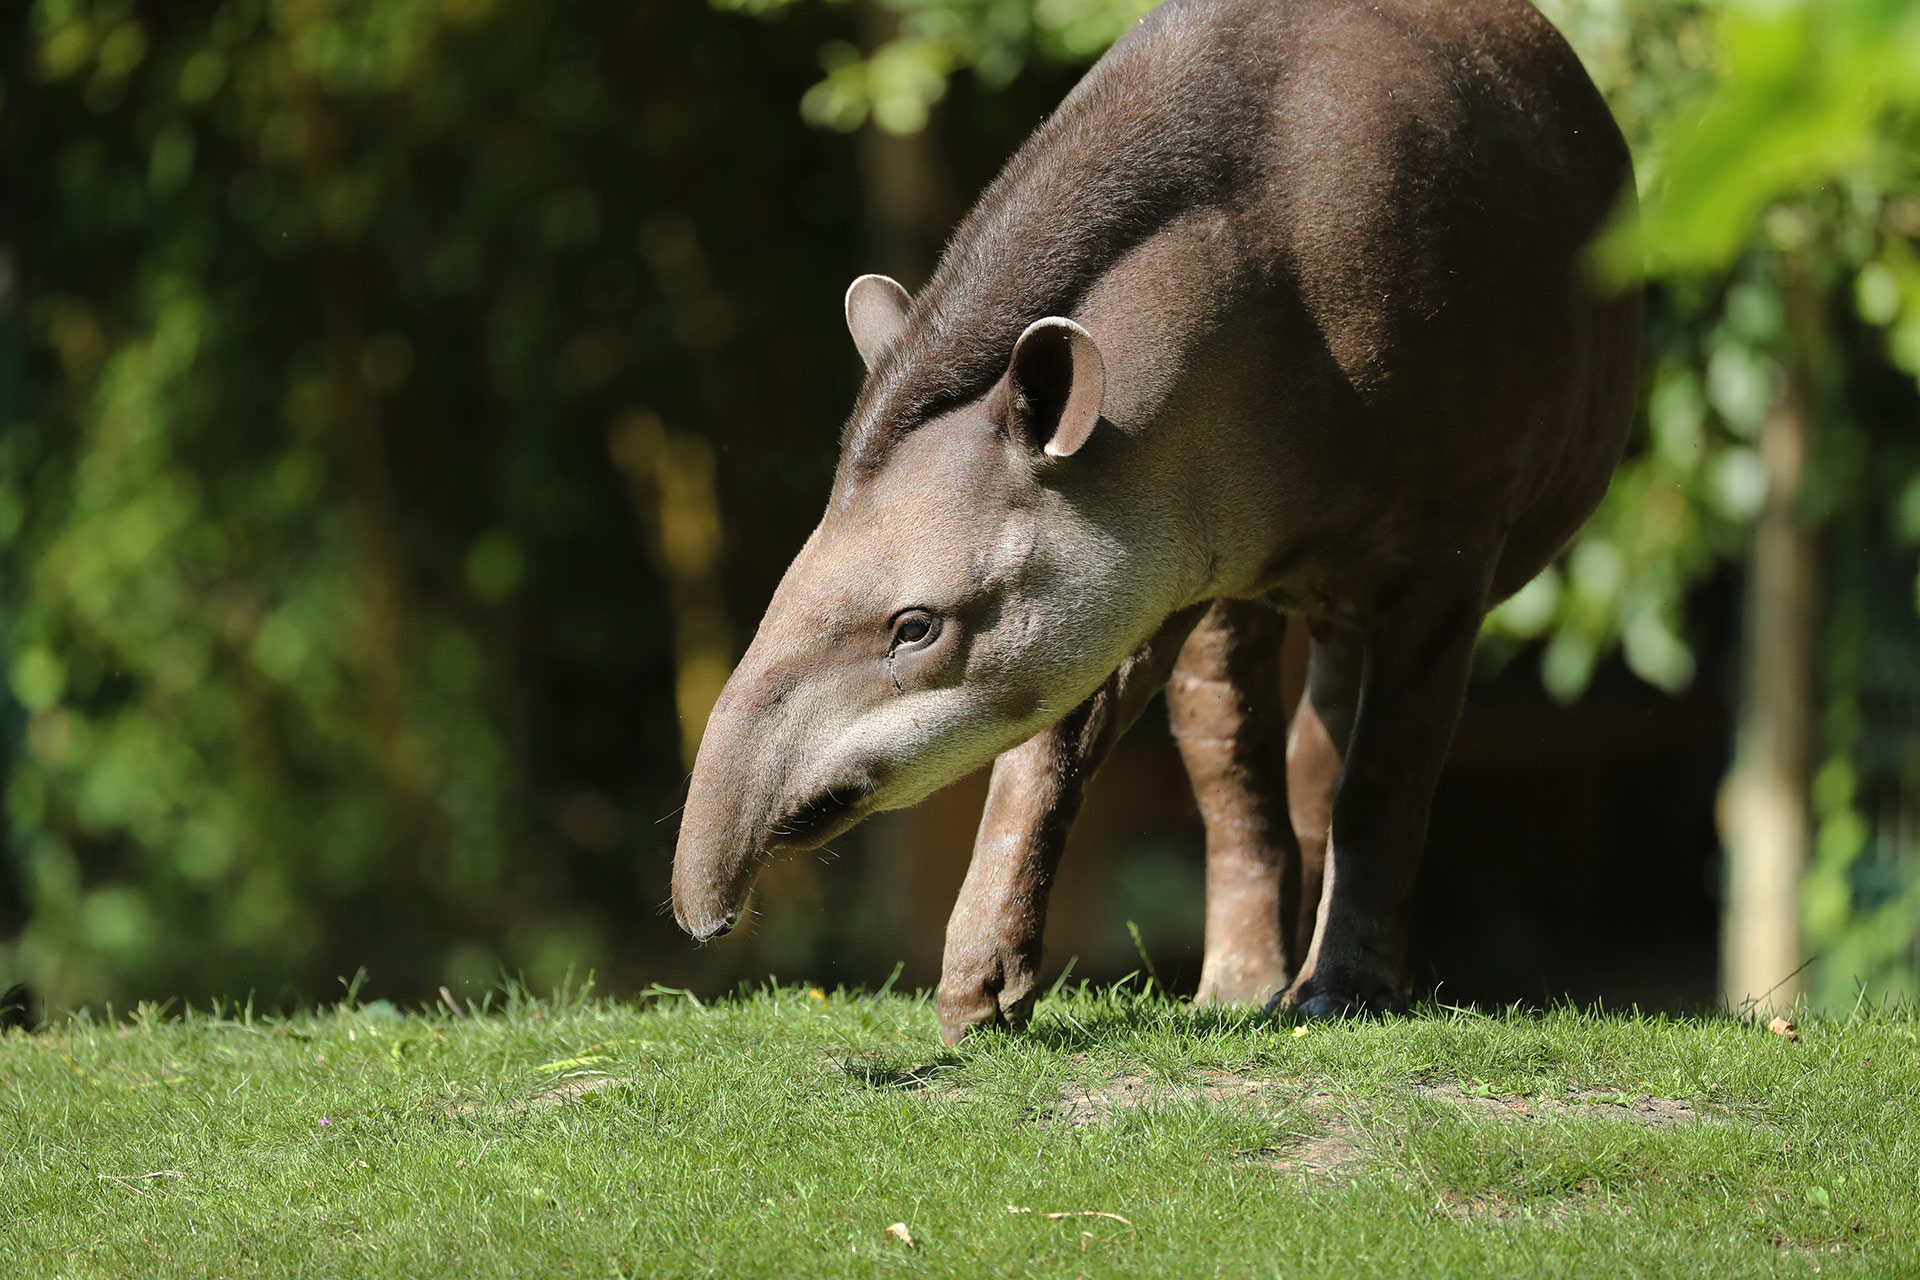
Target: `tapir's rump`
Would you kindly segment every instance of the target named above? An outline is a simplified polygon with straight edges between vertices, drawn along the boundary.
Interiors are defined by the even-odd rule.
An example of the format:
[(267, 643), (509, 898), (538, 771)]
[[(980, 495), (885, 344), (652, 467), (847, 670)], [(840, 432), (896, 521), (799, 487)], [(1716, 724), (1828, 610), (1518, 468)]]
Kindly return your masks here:
[[(1166, 685), (1209, 831), (1208, 997), (1241, 1000), (1279, 991), (1310, 1012), (1394, 1002), (1401, 988), (1404, 929), (1432, 789), (1461, 702), (1472, 641), (1485, 610), (1543, 568), (1598, 502), (1624, 441), (1635, 385), (1639, 298), (1590, 284), (1584, 249), (1633, 199), (1628, 153), (1604, 104), (1565, 43), (1525, 0), (1169, 0), (1121, 39), (1047, 119), (978, 201), (917, 298), (878, 276), (858, 280), (847, 296), (848, 323), (870, 372), (850, 420), (828, 513), (793, 564), (707, 726), (674, 866), (676, 914), (699, 937), (731, 927), (761, 857), (818, 847), (875, 810), (905, 804), (1001, 753), (974, 865), (950, 930), (941, 1012), (951, 1034), (984, 1020), (1019, 1020), (1031, 999), (1047, 885), (1086, 776), (1150, 694)], [(1270, 681), (1275, 610), (1313, 623), (1313, 668), (1291, 737)]]

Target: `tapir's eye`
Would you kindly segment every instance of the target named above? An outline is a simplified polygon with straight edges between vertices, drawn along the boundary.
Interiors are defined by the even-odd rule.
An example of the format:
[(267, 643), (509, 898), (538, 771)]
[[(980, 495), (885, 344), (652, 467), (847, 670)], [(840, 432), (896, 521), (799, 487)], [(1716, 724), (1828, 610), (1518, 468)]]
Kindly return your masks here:
[(923, 610), (907, 610), (896, 616), (893, 622), (893, 632), (890, 652), (920, 647), (931, 642), (939, 633), (939, 620), (937, 616)]

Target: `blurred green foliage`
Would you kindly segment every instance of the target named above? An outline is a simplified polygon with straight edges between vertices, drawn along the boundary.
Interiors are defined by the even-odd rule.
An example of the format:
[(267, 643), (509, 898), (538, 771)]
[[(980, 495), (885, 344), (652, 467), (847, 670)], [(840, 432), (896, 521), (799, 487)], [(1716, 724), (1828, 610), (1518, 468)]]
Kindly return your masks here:
[[(400, 990), (522, 971), (545, 984), (575, 964), (641, 961), (672, 926), (657, 914), (681, 770), (675, 650), (727, 644), (723, 578), (754, 600), (811, 520), (856, 368), (839, 332), (814, 326), (767, 350), (756, 338), (807, 314), (829, 319), (853, 257), (848, 147), (792, 121), (811, 49), (835, 24), (763, 27), (694, 7), (433, 0), (230, 0), (200, 3), (39, 0), (0, 8), (0, 124), (11, 187), (0, 210), (6, 411), (0, 423), (0, 651), (13, 700), (0, 897), (0, 974), (31, 978), (55, 1004), (138, 994), (319, 993), (363, 962)], [(714, 450), (746, 460), (769, 546), (737, 547), (721, 575)], [(668, 602), (686, 597), (707, 613), (690, 639)], [(637, 452), (615, 428), (637, 420), (653, 433)]]
[[(0, 862), (0, 983), (30, 977), (56, 1002), (170, 992), (314, 992), (363, 962), (406, 989), (521, 969), (538, 984), (594, 957), (674, 978), (652, 955), (679, 769), (728, 648), (814, 517), (857, 371), (833, 312), (864, 235), (855, 129), (912, 136), (959, 90), (973, 110), (954, 149), (981, 162), (951, 182), (963, 199), (1014, 141), (992, 102), (1093, 58), (1149, 5), (1136, 0), (716, 0), (712, 6), (504, 0), (37, 0), (0, 9), (0, 145), (13, 185), (0, 193), (0, 650), (13, 703), (0, 718), (8, 827)], [(1645, 217), (1601, 246), (1596, 271), (1649, 273), (1647, 411), (1607, 502), (1561, 563), (1495, 613), (1484, 649), (1489, 666), (1536, 651), (1547, 690), (1573, 699), (1608, 652), (1667, 690), (1696, 678), (1692, 594), (1743, 559), (1767, 483), (1754, 441), (1792, 376), (1809, 388), (1818, 429), (1800, 509), (1829, 549), (1818, 849), (1806, 910), (1827, 996), (1913, 989), (1920, 914), (1920, 687), (1913, 550), (1920, 545), (1920, 3), (1885, 0), (1542, 0), (1609, 98), (1637, 154)]]
[[(1776, 1), (1705, 6), (1625, 5), (1653, 24), (1624, 48), (1652, 49), (1685, 13), (1711, 17), (1711, 40), (1701, 40), (1712, 78), (1659, 111), (1625, 118), (1639, 157), (1645, 219), (1601, 248), (1616, 272), (1639, 256), (1657, 291), (1646, 437), (1567, 563), (1575, 570), (1602, 545), (1625, 550), (1618, 621), (1585, 620), (1577, 632), (1562, 611), (1542, 672), (1555, 688), (1554, 660), (1573, 634), (1590, 644), (1619, 634), (1630, 666), (1656, 684), (1680, 683), (1691, 674), (1685, 646), (1671, 641), (1687, 588), (1717, 563), (1745, 553), (1744, 524), (1758, 512), (1768, 482), (1753, 445), (1763, 420), (1791, 398), (1808, 422), (1810, 447), (1796, 515), (1824, 538), (1826, 615), (1821, 631), (1823, 715), (1815, 744), (1815, 848), (1802, 899), (1808, 950), (1816, 956), (1814, 999), (1844, 1005), (1863, 992), (1911, 995), (1920, 987), (1920, 598), (1913, 557), (1920, 540), (1920, 270), (1920, 5), (1907, 0)], [(1623, 78), (1646, 83), (1648, 55), (1588, 63), (1617, 102)], [(1586, 54), (1573, 4), (1565, 4), (1569, 33)], [(1660, 622), (1645, 638), (1635, 632), (1650, 615)], [(1636, 588), (1652, 598), (1650, 606), (1627, 603)]]

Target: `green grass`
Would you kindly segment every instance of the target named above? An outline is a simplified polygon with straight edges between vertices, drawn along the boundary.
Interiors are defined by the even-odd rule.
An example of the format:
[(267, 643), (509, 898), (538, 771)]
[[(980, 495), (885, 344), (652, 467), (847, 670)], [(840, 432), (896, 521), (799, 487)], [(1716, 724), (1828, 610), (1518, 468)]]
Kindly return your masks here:
[[(1740, 1022), (1574, 1013), (1496, 1016), (1437, 1009), (1406, 1019), (1295, 1028), (1126, 992), (1086, 992), (1044, 1002), (1029, 1033), (979, 1036), (946, 1053), (925, 999), (810, 994), (793, 988), (705, 1006), (671, 995), (633, 1003), (512, 1000), (482, 1017), (402, 1016), (384, 1005), (276, 1020), (140, 1014), (121, 1026), (82, 1020), (0, 1045), (0, 1275), (809, 1276), (1263, 1277), (1920, 1275), (1920, 1017), (1887, 1011), (1802, 1021), (1800, 1044)], [(1072, 1124), (1058, 1107), (1068, 1086), (1100, 1088), (1122, 1076), (1155, 1099)], [(1349, 1138), (1347, 1167), (1329, 1176), (1274, 1168), (1316, 1131)], [(1714, 1121), (1651, 1126), (1622, 1119), (1644, 1098), (1687, 1100)], [(1197, 1086), (1225, 1079), (1243, 1091), (1209, 1102)], [(886, 1234), (905, 1222), (913, 1247)]]

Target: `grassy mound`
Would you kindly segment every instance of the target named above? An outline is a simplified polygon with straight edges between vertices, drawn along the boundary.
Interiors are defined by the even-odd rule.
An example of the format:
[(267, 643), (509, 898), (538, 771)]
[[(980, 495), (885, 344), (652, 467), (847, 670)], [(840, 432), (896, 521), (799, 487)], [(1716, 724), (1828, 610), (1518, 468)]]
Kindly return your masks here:
[(1406, 1019), (1297, 1027), (1124, 991), (1084, 991), (1044, 1002), (1029, 1033), (977, 1036), (945, 1052), (928, 1001), (786, 989), (706, 1006), (671, 993), (633, 1003), (517, 1000), (471, 1015), (406, 1016), (383, 1004), (270, 1021), (200, 1014), (89, 1023), (0, 1039), (0, 1275), (803, 1276), (1633, 1276), (1920, 1275), (1920, 1016), (1889, 1011), (1801, 1021), (1798, 1041), (1742, 1022), (1578, 1013), (1494, 1015), (1436, 1008)]

